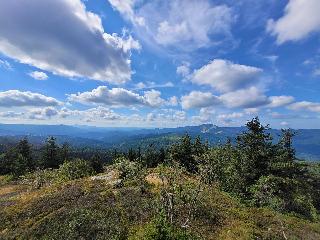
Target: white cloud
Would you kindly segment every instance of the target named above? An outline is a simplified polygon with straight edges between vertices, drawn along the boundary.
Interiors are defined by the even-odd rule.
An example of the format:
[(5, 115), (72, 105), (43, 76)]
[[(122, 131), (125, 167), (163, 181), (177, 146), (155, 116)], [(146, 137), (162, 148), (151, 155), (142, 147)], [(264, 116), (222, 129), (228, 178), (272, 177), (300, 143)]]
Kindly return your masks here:
[(226, 93), (220, 96), (220, 98), (224, 104), (228, 107), (233, 108), (254, 108), (266, 105), (270, 103), (270, 100), (266, 97), (262, 91), (255, 87), (249, 87), (251, 88), (237, 90), (237, 91)]
[(0, 52), (7, 56), (19, 61), (19, 62), (31, 65), (43, 70), (67, 77), (83, 77), (120, 84), (130, 80), (132, 72), (130, 65), (130, 49), (135, 49), (141, 46), (130, 36), (119, 37), (115, 34), (110, 35), (104, 31), (100, 17), (92, 12), (87, 11), (85, 5), (79, 0), (41, 0), (19, 1), (14, 0), (12, 1), (0, 1)]
[(241, 118), (245, 115), (243, 113), (239, 112), (235, 112), (231, 113), (225, 114), (220, 114), (217, 116), (217, 120), (222, 123), (226, 125), (227, 125), (236, 120), (237, 119)]
[(90, 92), (86, 92), (74, 94), (69, 95), (68, 100), (70, 101), (79, 102), (85, 104), (103, 104), (109, 106), (118, 107), (129, 106), (142, 105), (144, 100), (143, 97), (138, 94), (132, 92), (123, 88), (115, 88), (109, 89), (105, 86), (99, 86), (98, 88), (94, 89)]
[(136, 16), (134, 12), (134, 8), (137, 1), (135, 0), (108, 0), (112, 7), (118, 11), (126, 18), (136, 24), (143, 26), (145, 25), (145, 21), (143, 17)]
[(314, 69), (313, 74), (315, 76), (320, 76), (320, 68), (316, 68), (318, 69)]
[(47, 107), (45, 108), (31, 109), (28, 114), (28, 118), (33, 119), (40, 120), (44, 120), (52, 117), (58, 115), (58, 111), (53, 107)]
[(294, 101), (294, 97), (290, 96), (271, 96), (270, 98), (269, 96), (269, 100), (272, 102), (267, 106), (273, 108), (284, 106), (285, 106), (293, 102)]
[(7, 70), (12, 70), (12, 66), (11, 65), (8, 61), (4, 60), (1, 60), (0, 58), (0, 67), (2, 67)]
[(24, 114), (23, 112), (8, 111), (6, 112), (0, 112), (0, 117), (7, 118), (20, 118), (25, 115)]
[(262, 69), (250, 66), (236, 64), (226, 60), (220, 59), (215, 59), (208, 64), (197, 70), (195, 70), (191, 79), (192, 82), (201, 85), (209, 85), (215, 89), (221, 92), (225, 92), (232, 91), (247, 87), (247, 86), (258, 83), (258, 78), (262, 72)]
[(183, 62), (182, 65), (178, 66), (176, 70), (176, 73), (181, 76), (185, 78), (188, 78), (190, 74), (190, 63), (188, 62)]
[(320, 31), (320, 16), (319, 12), (320, 6), (320, 0), (289, 0), (289, 1), (285, 8), (285, 14), (279, 19), (275, 21), (270, 19), (268, 22), (267, 29), (271, 34), (277, 37), (277, 43), (281, 44), (288, 41), (297, 41), (303, 39), (312, 33)]
[(207, 46), (211, 44), (211, 40), (210, 35), (218, 35), (229, 36), (231, 25), (234, 20), (231, 9), (225, 5), (214, 5), (207, 0), (191, 0), (187, 1), (179, 0), (173, 0), (163, 6), (166, 11), (165, 16), (160, 17), (156, 26), (155, 38), (158, 43), (162, 45), (166, 45), (187, 44), (188, 47), (192, 46), (197, 48)]
[(304, 111), (318, 112), (319, 113), (320, 111), (320, 103), (305, 101), (300, 101), (302, 102), (297, 102), (292, 104), (288, 106), (289, 109), (299, 111), (297, 110)]
[(177, 97), (176, 96), (172, 96), (168, 101), (167, 105), (172, 106), (177, 106), (179, 103), (179, 101)]
[(69, 95), (68, 100), (75, 102), (79, 102), (83, 104), (102, 104), (111, 107), (129, 107), (138, 106), (155, 107), (159, 107), (164, 104), (166, 104), (166, 100), (161, 98), (161, 92), (152, 89), (152, 90), (144, 92), (144, 95), (140, 95), (138, 94), (123, 88), (115, 88), (109, 89), (105, 86), (99, 86), (99, 87), (89, 92), (78, 93)]
[(199, 108), (203, 108), (208, 107), (215, 105), (219, 105), (220, 103), (220, 101), (218, 97), (213, 95), (212, 93), (208, 92), (193, 91), (186, 95), (181, 97), (181, 104), (183, 109)]
[(144, 95), (143, 102), (144, 102), (148, 105), (152, 107), (159, 107), (165, 103), (165, 100), (161, 98), (161, 92), (154, 90), (150, 90), (152, 91), (146, 91)]
[(288, 127), (289, 125), (289, 123), (285, 121), (281, 121), (283, 122), (280, 122), (280, 125), (284, 127)]
[(0, 92), (0, 107), (13, 107), (34, 106), (40, 107), (51, 106), (57, 106), (61, 104), (63, 104), (54, 98), (46, 96), (38, 93), (34, 93), (29, 91), (24, 92), (17, 90), (7, 90), (9, 91)]
[(145, 82), (147, 83), (140, 82), (136, 84), (135, 83), (135, 88), (138, 89), (142, 89), (159, 88), (169, 88), (174, 87), (174, 84), (171, 82), (167, 82), (163, 84), (158, 84), (154, 82), (150, 81)]
[(47, 80), (48, 78), (47, 74), (43, 72), (37, 71), (32, 71), (34, 72), (30, 72), (29, 75), (30, 76), (35, 79), (38, 80)]
[(174, 47), (183, 51), (190, 51), (202, 47), (207, 47), (215, 44), (217, 45), (232, 39), (231, 26), (235, 19), (231, 8), (224, 4), (214, 5), (210, 0), (178, 0), (164, 1), (160, 0), (150, 1), (128, 0), (108, 0), (113, 8), (120, 12), (124, 18), (132, 22), (136, 33), (142, 40), (152, 45), (156, 44), (161, 46), (170, 47)]
[(147, 114), (146, 119), (146, 121), (151, 122), (156, 122), (164, 124), (175, 122), (180, 123), (184, 122), (187, 120), (187, 116), (185, 111), (174, 110), (164, 113), (156, 113), (152, 112)]
[(207, 123), (212, 122), (212, 118), (215, 113), (215, 111), (214, 109), (209, 107), (204, 107), (206, 108), (201, 108), (199, 112), (199, 115), (196, 116), (192, 116), (192, 120), (196, 123)]

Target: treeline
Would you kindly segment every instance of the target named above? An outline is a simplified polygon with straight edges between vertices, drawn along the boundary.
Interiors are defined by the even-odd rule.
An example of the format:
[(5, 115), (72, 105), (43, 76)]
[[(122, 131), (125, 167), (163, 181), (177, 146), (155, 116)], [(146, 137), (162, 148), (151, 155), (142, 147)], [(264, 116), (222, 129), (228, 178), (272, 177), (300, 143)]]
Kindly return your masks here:
[(56, 138), (52, 137), (49, 137), (41, 148), (37, 148), (33, 147), (26, 138), (21, 139), (16, 145), (6, 148), (0, 155), (0, 174), (4, 175), (9, 174), (18, 177), (27, 173), (32, 172), (38, 169), (56, 169), (64, 163), (76, 160), (77, 159), (82, 159), (88, 162), (93, 167), (96, 172), (101, 172), (103, 169), (103, 165), (111, 162), (113, 153), (110, 151), (87, 148), (77, 149), (79, 148), (72, 148), (68, 143), (64, 143), (61, 145), (57, 144)]
[(138, 147), (127, 152), (122, 152), (115, 150), (103, 152), (95, 152), (94, 150), (82, 151), (71, 149), (68, 144), (58, 145), (53, 137), (48, 138), (44, 146), (40, 149), (34, 150), (26, 138), (21, 140), (17, 145), (7, 150), (0, 155), (0, 174), (10, 174), (18, 176), (40, 169), (59, 169), (73, 174), (77, 170), (77, 175), (68, 179), (95, 174), (103, 171), (103, 165), (114, 164), (120, 167), (121, 177), (134, 176), (137, 171), (162, 165), (174, 167), (179, 166), (191, 175), (200, 179), (206, 185), (218, 185), (220, 189), (236, 197), (246, 204), (259, 207), (268, 207), (277, 211), (297, 214), (309, 219), (316, 219), (320, 208), (320, 176), (314, 173), (314, 169), (310, 170), (310, 165), (296, 160), (295, 153), (292, 143), (294, 132), (290, 129), (282, 130), (282, 135), (278, 143), (274, 143), (272, 137), (268, 132), (269, 127), (261, 124), (258, 118), (254, 118), (246, 124), (247, 130), (238, 136), (234, 145), (230, 139), (224, 144), (212, 147), (198, 137), (194, 140), (187, 134), (178, 142), (166, 148), (157, 148), (155, 143), (142, 150)]

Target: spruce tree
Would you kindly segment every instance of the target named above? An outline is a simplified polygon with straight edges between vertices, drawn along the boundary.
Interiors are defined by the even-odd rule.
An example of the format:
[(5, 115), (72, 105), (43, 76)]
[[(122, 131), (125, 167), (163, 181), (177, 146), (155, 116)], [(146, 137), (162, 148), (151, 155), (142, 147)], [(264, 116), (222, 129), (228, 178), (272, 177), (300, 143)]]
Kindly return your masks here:
[(45, 167), (53, 168), (57, 168), (60, 164), (61, 162), (59, 158), (58, 153), (59, 148), (57, 144), (56, 143), (56, 139), (53, 137), (49, 137), (46, 141), (46, 143), (44, 147), (43, 157), (42, 160)]
[(269, 126), (263, 126), (260, 122), (258, 116), (249, 121), (246, 125), (247, 131), (237, 137), (237, 148), (241, 155), (241, 169), (242, 173), (246, 180), (249, 185), (253, 184), (261, 176), (267, 174), (269, 168), (273, 157), (273, 153), (272, 139), (271, 134), (267, 132), (269, 130)]
[(32, 171), (30, 170), (34, 170), (35, 166), (34, 162), (33, 161), (31, 147), (29, 143), (27, 138), (24, 138), (20, 140), (17, 146), (17, 150), (18, 154), (21, 154), (21, 157), (25, 159), (24, 160), (26, 165), (27, 170)]

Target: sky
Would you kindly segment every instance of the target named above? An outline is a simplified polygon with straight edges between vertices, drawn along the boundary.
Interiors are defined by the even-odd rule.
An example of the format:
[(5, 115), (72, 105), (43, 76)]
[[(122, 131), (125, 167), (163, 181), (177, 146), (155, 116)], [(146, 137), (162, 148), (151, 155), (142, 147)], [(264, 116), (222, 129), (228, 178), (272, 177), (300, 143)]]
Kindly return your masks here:
[(320, 0), (271, 0), (267, 1), (245, 0), (36, 0), (0, 1), (0, 123), (87, 125), (109, 127), (171, 127), (211, 123), (220, 126), (240, 126), (255, 116), (259, 116), (262, 122), (274, 128), (320, 128)]

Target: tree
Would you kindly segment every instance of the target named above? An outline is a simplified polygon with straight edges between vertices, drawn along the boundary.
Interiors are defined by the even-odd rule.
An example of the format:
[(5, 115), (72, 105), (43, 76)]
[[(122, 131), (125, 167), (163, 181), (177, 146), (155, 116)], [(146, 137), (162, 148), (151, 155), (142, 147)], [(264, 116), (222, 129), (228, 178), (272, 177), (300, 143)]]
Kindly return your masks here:
[(194, 142), (193, 147), (193, 154), (198, 157), (200, 157), (203, 153), (204, 155), (205, 150), (205, 146), (206, 145), (202, 144), (200, 136), (197, 136)]
[(136, 153), (131, 147), (128, 152), (127, 157), (129, 161), (135, 161), (136, 159)]
[(69, 160), (70, 156), (70, 145), (66, 142), (64, 143), (63, 144), (60, 151), (61, 156), (61, 160), (64, 162)]
[(251, 185), (263, 175), (266, 175), (269, 169), (272, 160), (274, 155), (274, 148), (272, 144), (272, 138), (270, 133), (266, 132), (269, 128), (269, 126), (263, 126), (260, 122), (258, 116), (249, 121), (246, 125), (247, 131), (243, 133), (237, 137), (237, 148), (241, 156), (241, 160), (240, 169), (241, 173), (246, 181), (246, 185)]
[(26, 165), (27, 170), (32, 171), (30, 170), (34, 170), (35, 166), (35, 164), (33, 161), (31, 147), (29, 143), (27, 138), (24, 138), (20, 140), (17, 146), (17, 150), (18, 154), (21, 154), (21, 157), (25, 159), (24, 160)]
[(191, 141), (191, 137), (187, 134), (186, 133), (179, 143), (175, 144), (173, 144), (169, 150), (170, 155), (170, 159), (179, 163), (184, 167), (190, 172), (196, 172), (197, 170), (197, 163), (193, 155), (193, 145)]
[(282, 129), (282, 137), (279, 144), (283, 150), (286, 155), (286, 161), (291, 162), (292, 162), (296, 159), (295, 154), (295, 150), (293, 147), (293, 138), (295, 135), (295, 131), (294, 133), (292, 129)]
[(56, 139), (53, 137), (49, 137), (46, 141), (44, 148), (44, 150), (42, 160), (45, 167), (53, 168), (57, 168), (61, 163), (63, 161), (60, 161), (58, 154), (59, 147), (58, 146), (56, 143)]
[(91, 166), (96, 173), (99, 173), (103, 172), (103, 162), (101, 156), (98, 154), (94, 154), (92, 158), (91, 157), (90, 162)]

